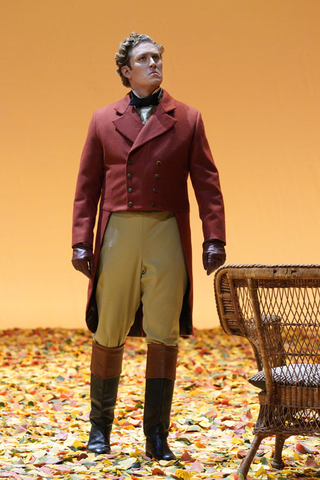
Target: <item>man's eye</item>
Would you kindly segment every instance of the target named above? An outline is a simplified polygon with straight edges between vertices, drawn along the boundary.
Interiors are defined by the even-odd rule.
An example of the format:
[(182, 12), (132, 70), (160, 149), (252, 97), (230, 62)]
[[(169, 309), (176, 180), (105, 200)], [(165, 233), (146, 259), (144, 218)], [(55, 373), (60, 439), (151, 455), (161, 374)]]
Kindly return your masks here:
[(143, 60), (142, 61), (146, 59), (146, 57), (144, 56), (139, 58), (141, 59), (139, 60)]

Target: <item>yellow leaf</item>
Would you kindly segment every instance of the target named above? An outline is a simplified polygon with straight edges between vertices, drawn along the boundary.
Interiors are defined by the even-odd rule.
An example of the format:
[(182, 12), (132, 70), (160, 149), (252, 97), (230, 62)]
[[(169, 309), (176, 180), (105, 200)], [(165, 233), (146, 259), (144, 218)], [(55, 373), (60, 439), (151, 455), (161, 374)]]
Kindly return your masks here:
[(132, 457), (138, 457), (143, 451), (142, 449), (136, 446), (135, 450), (134, 452), (130, 452), (129, 455)]
[(202, 442), (199, 441), (196, 441), (194, 444), (196, 448), (206, 448), (206, 444), (205, 446)]
[(83, 445), (83, 443), (78, 440), (77, 440), (73, 442), (72, 446), (76, 448), (84, 446)]
[(266, 472), (263, 466), (261, 465), (259, 469), (257, 471), (256, 469), (255, 476), (257, 476), (258, 477), (263, 475), (267, 473)]
[(53, 396), (55, 395), (49, 394), (48, 394), (43, 397), (43, 401), (47, 402), (55, 397)]
[(20, 394), (16, 396), (14, 400), (15, 400), (16, 403), (18, 403), (25, 399), (24, 395)]
[(179, 469), (175, 471), (175, 475), (179, 478), (185, 480), (191, 480), (193, 477), (192, 473), (181, 469)]
[(231, 443), (236, 444), (243, 444), (243, 440), (239, 438), (235, 437), (234, 436), (231, 440)]
[(294, 451), (293, 459), (296, 461), (301, 460), (301, 459), (300, 455), (296, 452)]

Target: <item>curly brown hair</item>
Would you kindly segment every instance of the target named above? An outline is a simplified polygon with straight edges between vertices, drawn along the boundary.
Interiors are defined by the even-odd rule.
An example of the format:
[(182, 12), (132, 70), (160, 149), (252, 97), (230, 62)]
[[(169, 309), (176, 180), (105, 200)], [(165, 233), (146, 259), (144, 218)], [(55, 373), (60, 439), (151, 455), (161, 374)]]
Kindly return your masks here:
[(130, 58), (132, 49), (139, 44), (144, 42), (147, 43), (151, 43), (157, 47), (159, 51), (161, 58), (164, 51), (163, 46), (155, 42), (150, 36), (143, 34), (139, 34), (133, 31), (125, 40), (121, 42), (119, 46), (119, 51), (115, 55), (115, 59), (117, 67), (116, 71), (120, 76), (122, 82), (125, 87), (130, 87), (129, 80), (122, 74), (121, 69), (123, 66), (127, 66), (131, 69), (130, 62)]

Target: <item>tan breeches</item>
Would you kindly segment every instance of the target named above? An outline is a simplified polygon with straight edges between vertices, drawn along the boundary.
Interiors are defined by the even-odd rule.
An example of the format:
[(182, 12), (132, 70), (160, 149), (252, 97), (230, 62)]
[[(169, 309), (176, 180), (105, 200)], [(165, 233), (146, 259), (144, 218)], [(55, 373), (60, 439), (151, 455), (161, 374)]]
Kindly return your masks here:
[(179, 321), (183, 300), (187, 285), (187, 272), (176, 219), (173, 213), (167, 212), (119, 212), (111, 214), (105, 234), (100, 254), (97, 274), (98, 278), (96, 296), (99, 318), (98, 328), (93, 339), (102, 346), (111, 347), (117, 347), (123, 344), (135, 319), (135, 315), (141, 301), (143, 306), (143, 328), (146, 334), (146, 343), (156, 343), (170, 346), (178, 344), (179, 332)]

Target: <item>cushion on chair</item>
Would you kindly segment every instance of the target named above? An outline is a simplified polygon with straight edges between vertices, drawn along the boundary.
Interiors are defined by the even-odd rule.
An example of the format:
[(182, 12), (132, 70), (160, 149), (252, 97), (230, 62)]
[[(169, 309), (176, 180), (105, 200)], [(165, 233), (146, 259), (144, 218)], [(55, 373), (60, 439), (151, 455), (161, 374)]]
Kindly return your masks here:
[[(271, 368), (271, 372), (275, 383), (282, 385), (299, 385), (309, 387), (320, 387), (320, 364), (293, 364), (291, 365), (286, 365), (279, 367)], [(252, 385), (266, 391), (266, 378), (263, 370), (248, 378), (248, 380)]]

